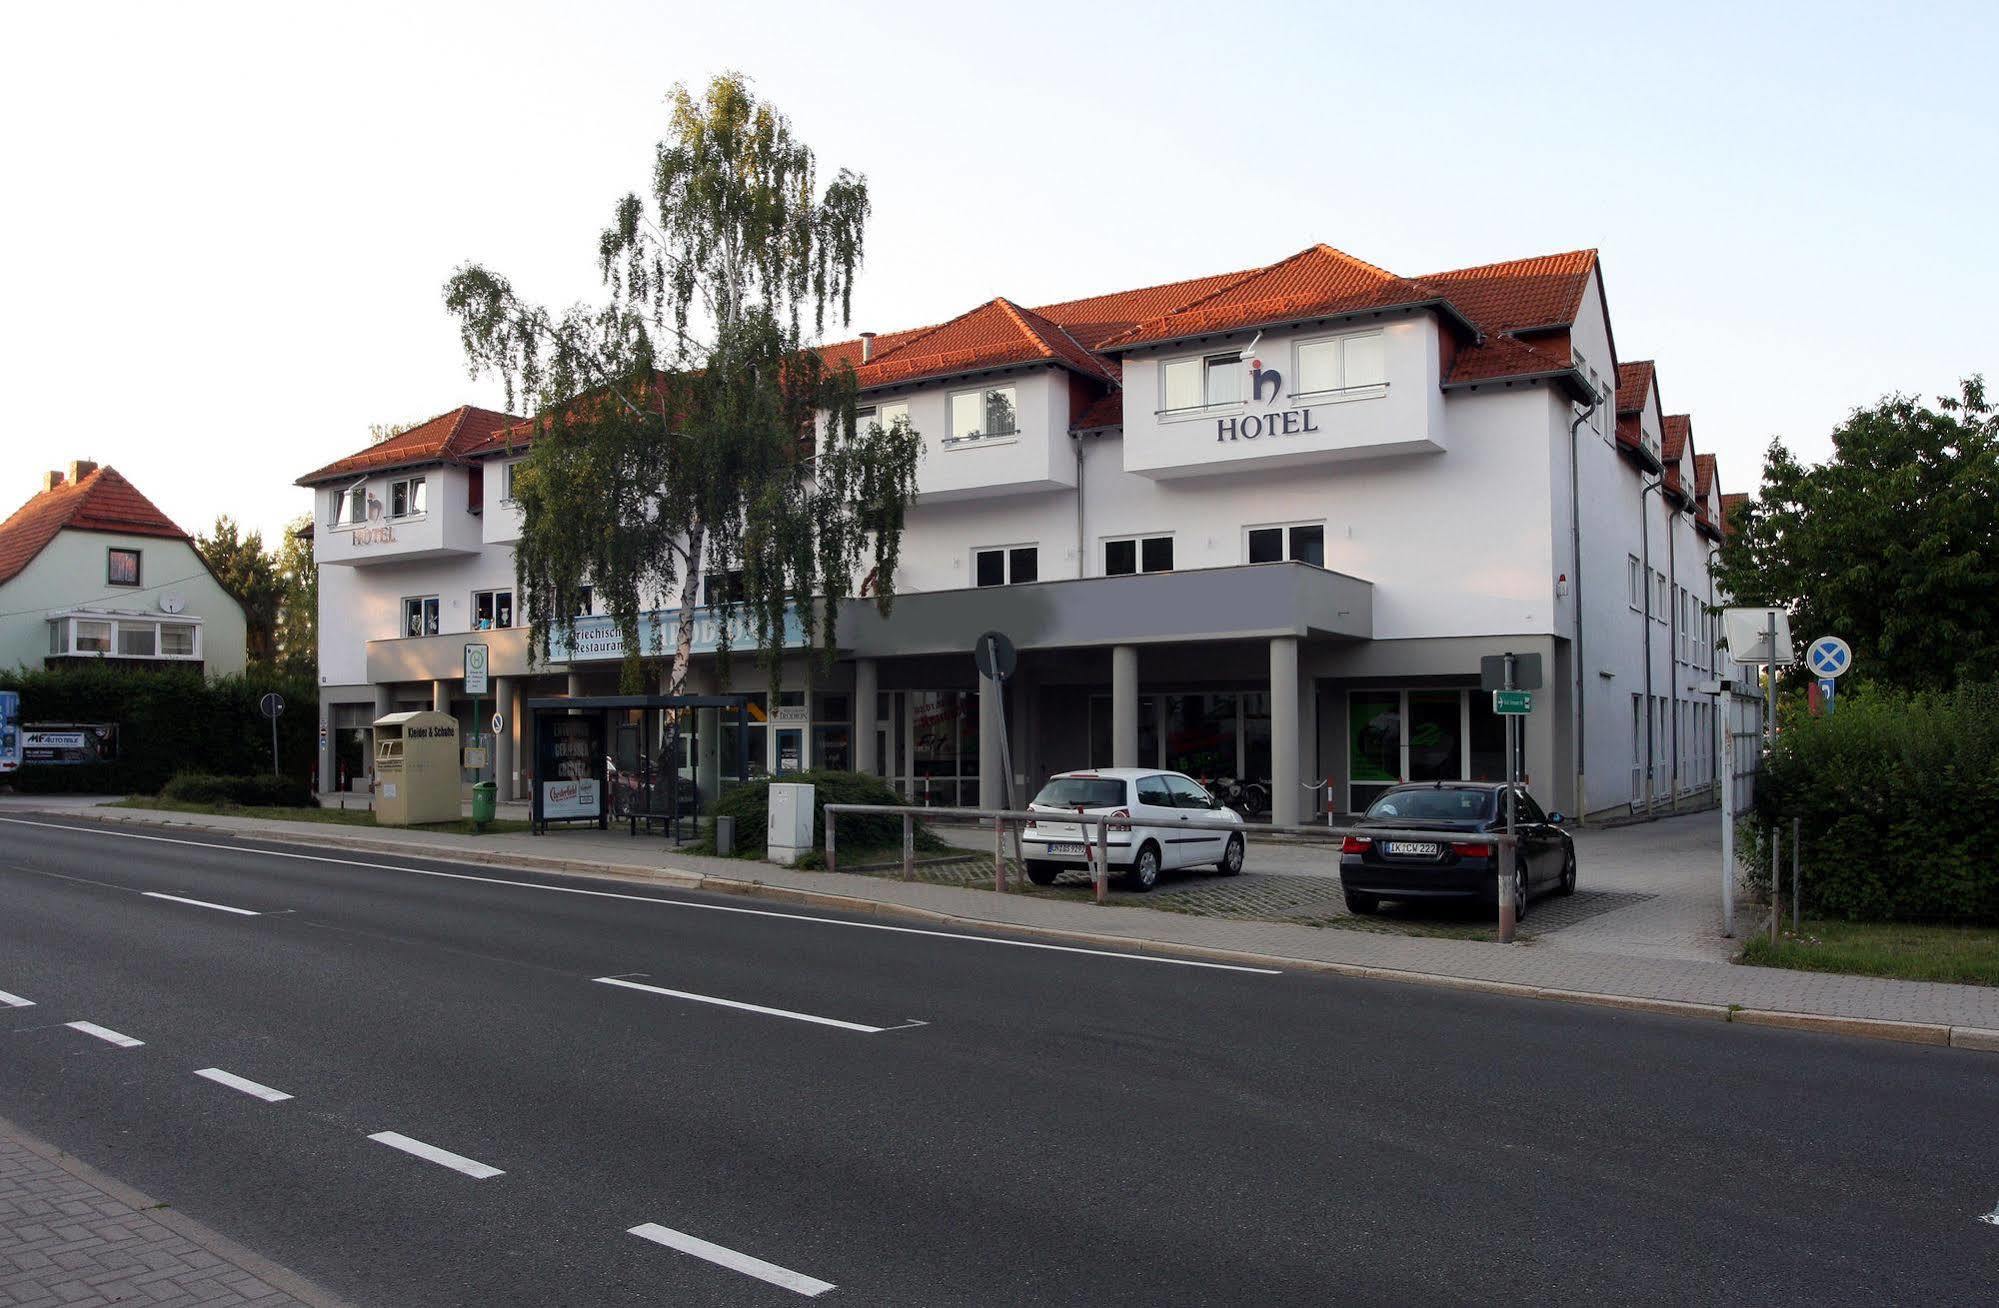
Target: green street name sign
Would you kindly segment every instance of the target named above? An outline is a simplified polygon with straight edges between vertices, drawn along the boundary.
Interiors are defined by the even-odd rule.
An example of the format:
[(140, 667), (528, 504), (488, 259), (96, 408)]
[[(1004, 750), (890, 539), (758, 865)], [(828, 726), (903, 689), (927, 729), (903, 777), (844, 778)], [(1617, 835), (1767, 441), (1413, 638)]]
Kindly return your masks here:
[(1493, 692), (1493, 712), (1499, 715), (1525, 715), (1530, 713), (1532, 708), (1532, 692), (1523, 690), (1499, 690)]

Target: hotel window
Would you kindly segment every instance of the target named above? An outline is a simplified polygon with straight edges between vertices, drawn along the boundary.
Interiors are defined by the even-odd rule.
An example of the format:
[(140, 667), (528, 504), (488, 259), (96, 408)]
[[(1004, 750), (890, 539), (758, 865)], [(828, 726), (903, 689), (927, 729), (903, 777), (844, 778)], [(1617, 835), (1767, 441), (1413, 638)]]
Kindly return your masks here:
[(1105, 575), (1112, 576), (1171, 571), (1173, 567), (1173, 538), (1169, 535), (1106, 540), (1105, 545)]
[(573, 616), (587, 616), (593, 613), (593, 588), (587, 584), (577, 588), (574, 593)]
[(364, 521), (366, 508), (366, 490), (364, 484), (358, 484), (346, 490), (334, 492), (332, 498), (332, 526), (350, 526)]
[(141, 585), (141, 551), (136, 549), (110, 548), (107, 557), (107, 581), (110, 586), (137, 587)]
[(907, 403), (894, 403), (860, 408), (856, 411), (855, 427), (856, 433), (866, 433), (872, 425), (880, 425), (885, 431), (892, 430), (898, 421), (907, 421), (909, 412)]
[(950, 397), (949, 406), (950, 419), (948, 444), (1011, 436), (1017, 433), (1016, 389), (1010, 385), (957, 393)]
[(1628, 554), (1628, 604), (1634, 610), (1642, 610), (1643, 597), (1642, 566), (1637, 556)]
[(504, 502), (514, 502), (516, 473), (521, 463), (520, 459), (505, 463), (502, 467), (502, 498)]
[(510, 589), (473, 591), (474, 630), (509, 629), (514, 625), (514, 592)]
[(982, 549), (974, 551), (974, 566), (975, 582), (978, 587), (989, 587), (1024, 584), (1038, 580), (1038, 548), (1034, 546)]
[(434, 596), (406, 597), (402, 602), (402, 634), (411, 637), (436, 635), (439, 631), (439, 598)]
[(392, 482), (390, 517), (403, 518), (423, 515), (426, 510), (426, 478), (415, 477)]
[(1252, 528), (1248, 532), (1248, 563), (1267, 563), (1287, 560), (1303, 562), (1320, 567), (1324, 566), (1324, 525), (1319, 523)]
[(1378, 331), (1299, 343), (1297, 347), (1293, 396), (1332, 392), (1386, 383), (1383, 335)]
[(1237, 404), (1242, 400), (1243, 364), (1238, 352), (1170, 361), (1162, 366), (1163, 413), (1196, 412), (1209, 407)]
[(710, 607), (743, 602), (745, 595), (743, 570), (737, 569), (705, 575), (702, 582), (703, 604)]

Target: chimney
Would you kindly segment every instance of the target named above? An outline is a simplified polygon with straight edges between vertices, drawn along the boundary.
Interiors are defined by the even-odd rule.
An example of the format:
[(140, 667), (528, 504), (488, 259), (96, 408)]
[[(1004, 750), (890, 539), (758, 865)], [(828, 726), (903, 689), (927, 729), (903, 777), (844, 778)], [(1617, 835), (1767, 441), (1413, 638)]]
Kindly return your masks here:
[(68, 480), (73, 484), (79, 483), (86, 477), (98, 469), (98, 465), (95, 461), (85, 460), (78, 460), (69, 462), (68, 469)]
[(871, 361), (876, 333), (871, 331), (864, 331), (860, 333), (861, 349), (861, 362), (865, 364)]
[(64, 473), (56, 470), (45, 472), (42, 482), (42, 492), (50, 491), (63, 484), (64, 480)]

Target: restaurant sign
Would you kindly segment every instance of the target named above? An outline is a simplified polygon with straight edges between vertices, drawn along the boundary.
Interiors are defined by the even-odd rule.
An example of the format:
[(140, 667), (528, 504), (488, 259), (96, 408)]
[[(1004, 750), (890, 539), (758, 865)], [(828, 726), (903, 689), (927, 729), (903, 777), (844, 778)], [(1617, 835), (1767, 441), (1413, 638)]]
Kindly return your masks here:
[[(548, 663), (622, 660), (628, 649), (613, 617), (602, 614), (577, 617), (569, 633), (556, 628), (550, 631)], [(654, 610), (641, 615), (638, 626), (639, 655), (670, 656), (674, 651), (680, 610)], [(706, 607), (697, 610), (693, 622), (692, 653), (713, 653), (719, 647), (724, 621), (721, 609)], [(738, 610), (728, 625), (731, 647), (747, 651), (755, 645), (755, 621), (746, 609)], [(788, 648), (805, 646), (804, 625), (795, 605), (786, 606), (781, 644)]]

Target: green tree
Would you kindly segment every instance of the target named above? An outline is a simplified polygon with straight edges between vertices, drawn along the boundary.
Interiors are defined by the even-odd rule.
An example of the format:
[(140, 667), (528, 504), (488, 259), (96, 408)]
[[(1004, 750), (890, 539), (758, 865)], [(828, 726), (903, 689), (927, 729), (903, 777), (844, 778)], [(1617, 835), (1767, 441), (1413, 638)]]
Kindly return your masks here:
[(739, 74), (717, 76), (699, 99), (680, 85), (670, 94), (667, 136), (657, 144), (648, 199), (626, 194), (595, 245), (604, 301), (557, 311), (523, 300), (506, 279), (476, 264), (460, 267), (444, 287), (473, 375), (498, 374), (511, 407), (519, 394), (537, 414), (533, 446), (513, 485), (523, 517), (515, 570), (537, 660), (546, 660), (552, 635), (571, 628), (575, 588), (589, 583), (624, 636), (623, 688), (643, 689), (642, 655), (662, 653), (662, 632), (644, 649), (641, 614), (678, 598), (669, 694), (684, 688), (703, 571), (731, 578), (719, 598), (731, 622), (745, 609), (774, 689), (789, 612), (831, 657), (837, 612), (867, 562), (881, 609), (891, 606), (897, 555), (922, 443), (907, 424), (857, 426), (853, 372), (828, 370), (807, 344), (823, 333), (829, 308), (845, 323), (869, 208), (865, 179), (843, 169), (821, 190), (814, 153)]
[(1962, 382), (1960, 396), (1940, 398), (1934, 408), (1899, 393), (1853, 413), (1834, 433), (1834, 455), (1822, 465), (1802, 465), (1778, 439), (1768, 447), (1760, 492), (1732, 521), (1733, 532), (1722, 553), (1719, 580), (1740, 604), (1779, 604), (1788, 610), (1795, 640), (1839, 634), (1854, 648), (1856, 673), (1872, 682), (1919, 692), (1999, 676), (1999, 424), (1979, 376)]
[(273, 552), (272, 565), (279, 596), (275, 630), (275, 652), (280, 668), (292, 672), (316, 673), (318, 577), (314, 551), (312, 514), (306, 513), (286, 525), (277, 550)]
[(246, 653), (252, 664), (273, 662), (281, 591), (271, 557), (266, 554), (260, 532), (243, 533), (231, 515), (219, 515), (210, 532), (196, 536), (197, 551), (227, 591), (238, 600), (246, 612)]

